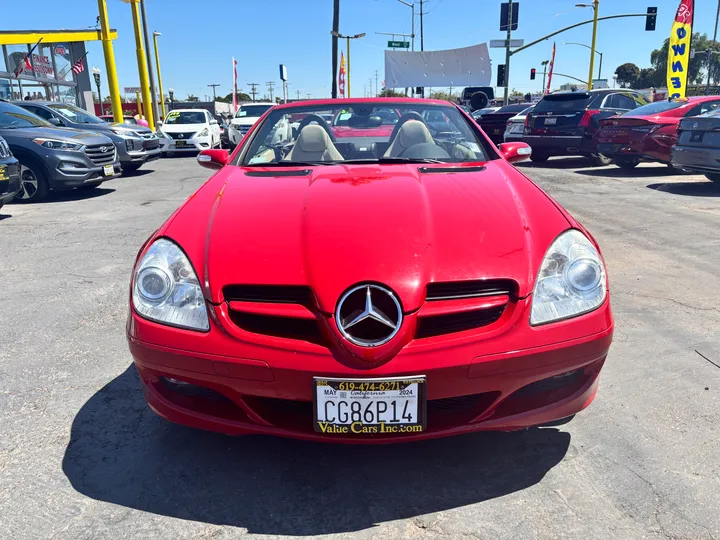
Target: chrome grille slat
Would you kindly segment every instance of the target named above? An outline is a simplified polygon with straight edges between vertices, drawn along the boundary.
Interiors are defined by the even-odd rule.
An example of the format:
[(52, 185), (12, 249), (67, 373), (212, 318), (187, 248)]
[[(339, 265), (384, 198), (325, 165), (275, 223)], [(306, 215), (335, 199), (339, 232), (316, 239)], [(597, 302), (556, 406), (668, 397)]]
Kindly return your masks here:
[[(113, 143), (103, 145), (89, 145), (85, 147), (85, 153), (90, 160), (96, 165), (103, 165), (115, 163), (116, 153), (116, 149)], [(105, 148), (105, 153), (100, 149)]]

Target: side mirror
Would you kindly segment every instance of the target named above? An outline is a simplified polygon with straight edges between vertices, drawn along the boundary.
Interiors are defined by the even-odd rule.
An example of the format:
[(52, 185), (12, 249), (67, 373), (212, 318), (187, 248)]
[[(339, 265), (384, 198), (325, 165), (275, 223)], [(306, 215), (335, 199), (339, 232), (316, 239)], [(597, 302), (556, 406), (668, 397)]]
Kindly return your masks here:
[(218, 121), (214, 119), (210, 121), (210, 125), (218, 125)]
[(523, 142), (510, 142), (508, 143), (503, 143), (498, 146), (500, 152), (504, 159), (511, 163), (522, 161), (530, 157), (532, 150), (530, 146)]
[(55, 117), (51, 117), (48, 121), (53, 125), (59, 127), (63, 126), (63, 124), (59, 119)]
[(210, 149), (201, 151), (197, 158), (197, 162), (202, 166), (214, 170), (220, 169), (226, 165), (229, 159), (229, 151), (226, 149)]
[(162, 126), (163, 124), (164, 123), (160, 120), (156, 122), (156, 127), (158, 128)]

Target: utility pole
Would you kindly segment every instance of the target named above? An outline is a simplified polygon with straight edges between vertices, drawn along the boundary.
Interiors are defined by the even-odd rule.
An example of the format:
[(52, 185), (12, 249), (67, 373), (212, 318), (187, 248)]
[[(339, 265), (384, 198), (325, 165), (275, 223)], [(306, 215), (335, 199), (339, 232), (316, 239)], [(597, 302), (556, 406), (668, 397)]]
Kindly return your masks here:
[(250, 91), (252, 95), (252, 101), (254, 102), (256, 100), (257, 88), (259, 85), (258, 83), (246, 83), (251, 87)]
[(509, 95), (510, 60), (510, 44), (512, 32), (513, 12), (513, 4), (512, 0), (508, 0), (508, 9), (506, 53), (505, 66), (505, 78), (504, 85), (505, 83), (504, 98), (504, 105), (508, 105)]
[(216, 100), (216, 87), (220, 86), (220, 84), (209, 84), (208, 87), (212, 87), (213, 91), (213, 102), (217, 101)]
[(273, 98), (274, 94), (273, 95), (274, 87), (275, 83), (271, 81), (267, 81), (269, 82), (266, 82), (268, 90), (270, 97), (270, 102), (273, 102)]
[(331, 95), (332, 99), (337, 99), (338, 95), (338, 83), (337, 79), (338, 67), (338, 50), (339, 28), (339, 18), (340, 0), (333, 0), (332, 38), (332, 74)]
[[(372, 98), (372, 87), (373, 83), (372, 78), (369, 78), (369, 92)], [(377, 97), (376, 95), (375, 97)]]
[(599, 0), (593, 0), (592, 8), (594, 12), (593, 27), (591, 47), (589, 72), (587, 89), (589, 91), (593, 89), (593, 79), (594, 63), (596, 43), (597, 31), (598, 16), (599, 8)]
[(547, 65), (549, 64), (549, 60), (546, 60), (541, 63), (543, 67), (543, 77), (542, 92), (543, 96), (545, 92), (545, 85), (547, 70)]
[(308, 101), (310, 98), (311, 100), (311, 94), (309, 93), (306, 94), (307, 96)]
[[(108, 17), (107, 8), (105, 0), (98, 0), (99, 15), (101, 30), (100, 32), (107, 72), (108, 83), (111, 100), (113, 116), (115, 122), (123, 122), (123, 117), (122, 106), (117, 77), (113, 44), (110, 35), (110, 26)], [(102, 98), (99, 92), (100, 103), (102, 108)]]
[(378, 95), (378, 71), (376, 68), (375, 73), (375, 92), (376, 98)]
[(424, 37), (423, 18), (424, 14), (423, 9), (423, 0), (419, 0), (420, 8), (420, 35), (421, 43), (420, 50), (424, 52)]
[(301, 93), (300, 90), (298, 90), (296, 91), (297, 95), (297, 100), (299, 101), (301, 99), (300, 96)]
[(153, 117), (153, 121), (156, 123), (159, 117), (158, 113), (157, 94), (153, 66), (150, 54), (150, 42), (145, 4), (145, 0), (140, 0), (140, 3), (142, 15), (144, 39), (148, 69), (151, 100), (151, 106)]

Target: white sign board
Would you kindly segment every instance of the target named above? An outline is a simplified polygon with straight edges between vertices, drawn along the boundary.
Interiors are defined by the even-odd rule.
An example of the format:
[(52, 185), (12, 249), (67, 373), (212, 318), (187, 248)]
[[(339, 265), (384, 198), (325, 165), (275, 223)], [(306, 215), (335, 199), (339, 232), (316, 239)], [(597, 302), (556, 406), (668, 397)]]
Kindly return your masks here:
[(418, 52), (385, 50), (385, 88), (418, 87), (481, 86), (489, 86), (491, 81), (491, 64), (487, 44), (483, 43), (475, 46), (456, 49)]
[[(490, 48), (506, 48), (507, 40), (490, 40), (489, 44)], [(521, 47), (525, 44), (523, 39), (510, 39), (510, 48), (516, 48)]]

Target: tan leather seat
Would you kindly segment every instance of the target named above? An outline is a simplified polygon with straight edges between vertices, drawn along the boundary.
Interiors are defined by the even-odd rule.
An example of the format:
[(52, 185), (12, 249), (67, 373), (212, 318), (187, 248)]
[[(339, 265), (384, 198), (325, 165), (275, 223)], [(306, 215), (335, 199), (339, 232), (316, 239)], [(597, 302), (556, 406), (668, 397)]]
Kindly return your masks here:
[(284, 160), (287, 161), (341, 161), (344, 159), (332, 142), (326, 131), (321, 126), (311, 124), (306, 126), (301, 130), (293, 148)]
[(400, 157), (403, 152), (414, 145), (426, 143), (435, 143), (429, 131), (423, 122), (416, 120), (407, 120), (400, 128), (384, 155), (384, 157)]

